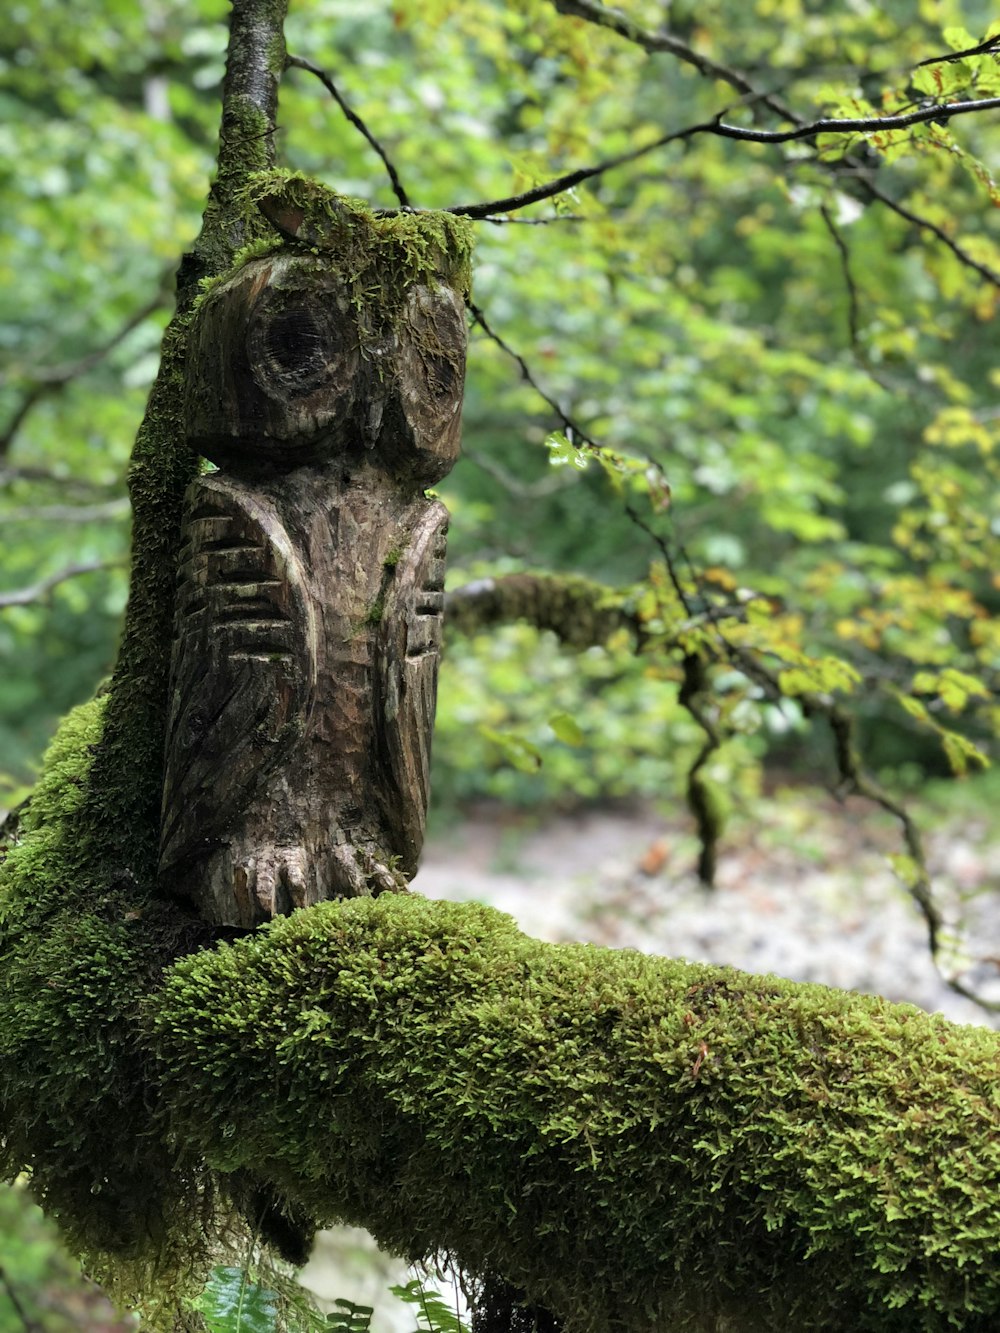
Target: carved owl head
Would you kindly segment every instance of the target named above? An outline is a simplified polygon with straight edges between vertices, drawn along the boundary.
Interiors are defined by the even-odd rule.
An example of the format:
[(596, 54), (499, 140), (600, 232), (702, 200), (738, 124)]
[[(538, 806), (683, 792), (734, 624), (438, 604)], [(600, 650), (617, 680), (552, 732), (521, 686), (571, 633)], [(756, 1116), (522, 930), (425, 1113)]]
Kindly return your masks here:
[[(362, 249), (350, 225), (371, 225), (366, 219), (339, 227), (329, 245), (292, 244), (247, 264), (203, 298), (190, 332), (185, 403), (186, 434), (194, 449), (229, 470), (289, 469), (308, 462), (339, 460), (347, 471), (371, 459), (392, 476), (426, 486), (441, 479), (458, 459), (466, 338), (463, 297), (447, 280), (447, 268), (410, 277), (390, 244)], [(299, 240), (287, 225), (277, 224), (286, 237)]]

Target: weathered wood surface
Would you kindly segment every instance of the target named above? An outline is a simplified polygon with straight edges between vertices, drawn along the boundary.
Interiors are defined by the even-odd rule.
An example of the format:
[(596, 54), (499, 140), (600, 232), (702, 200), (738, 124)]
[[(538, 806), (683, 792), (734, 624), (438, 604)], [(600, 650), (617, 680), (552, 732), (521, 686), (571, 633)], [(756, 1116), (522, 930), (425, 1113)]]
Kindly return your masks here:
[(242, 927), (320, 900), (403, 888), (416, 869), (423, 841), (441, 629), (447, 512), (422, 489), (446, 474), (458, 454), (465, 334), (461, 300), (449, 287), (414, 286), (392, 326), (360, 321), (335, 273), (313, 256), (285, 256), (253, 262), (205, 301), (193, 333), (187, 404), (188, 438), (220, 468), (188, 489), (178, 586), (159, 871), (166, 889), (190, 900), (207, 921)]

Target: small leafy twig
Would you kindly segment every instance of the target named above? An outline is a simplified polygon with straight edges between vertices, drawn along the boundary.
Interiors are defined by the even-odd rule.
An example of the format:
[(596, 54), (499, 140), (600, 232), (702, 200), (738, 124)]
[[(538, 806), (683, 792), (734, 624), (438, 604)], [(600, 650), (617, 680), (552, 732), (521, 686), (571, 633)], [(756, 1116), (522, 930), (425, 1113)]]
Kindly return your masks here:
[(408, 210), (412, 206), (395, 167), (382, 145), (369, 129), (360, 116), (351, 108), (337, 88), (329, 74), (319, 66), (305, 58), (289, 55), (286, 59), (286, 68), (297, 68), (311, 73), (321, 81), (347, 119), (363, 136), (380, 158), (388, 174), (392, 189), (401, 207)]

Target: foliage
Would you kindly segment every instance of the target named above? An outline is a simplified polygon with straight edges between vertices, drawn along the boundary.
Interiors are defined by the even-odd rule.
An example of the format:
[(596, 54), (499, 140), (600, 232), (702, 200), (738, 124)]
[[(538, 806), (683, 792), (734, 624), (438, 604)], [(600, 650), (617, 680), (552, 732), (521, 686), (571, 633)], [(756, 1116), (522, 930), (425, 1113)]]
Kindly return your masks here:
[[(1000, 1310), (1000, 1274), (996, 1269), (996, 1034), (953, 1027), (908, 1006), (722, 969), (574, 945), (549, 946), (520, 935), (511, 920), (487, 908), (385, 894), (379, 899), (319, 905), (227, 946), (178, 962), (147, 1010), (178, 1145), (202, 1151), (223, 1171), (250, 1167), (315, 1209), (370, 1228), (382, 1245), (411, 1254), (443, 1248), (468, 1272), (495, 1265), (575, 1331), (714, 1327), (711, 1318), (751, 1310), (757, 1328), (987, 1330)], [(324, 1134), (302, 1134), (301, 1125), (323, 1122)]]
[[(204, 1317), (207, 1333), (270, 1333), (279, 1328), (301, 1329), (310, 1333), (370, 1333), (373, 1308), (344, 1299), (334, 1300), (335, 1309), (324, 1316), (308, 1307), (300, 1297), (290, 1310), (286, 1284), (286, 1295), (252, 1280), (246, 1268), (220, 1266), (214, 1269), (203, 1293), (193, 1305)], [(436, 1291), (415, 1278), (404, 1285), (393, 1285), (389, 1290), (398, 1301), (412, 1308), (417, 1322), (413, 1333), (467, 1333), (466, 1326)]]
[[(717, 577), (784, 606), (750, 641), (781, 670), (802, 670), (798, 657), (840, 661), (863, 677), (852, 694), (875, 765), (917, 757), (928, 767), (979, 767), (995, 736), (996, 466), (995, 370), (983, 331), (994, 310), (999, 247), (990, 217), (993, 188), (983, 164), (995, 142), (995, 117), (980, 116), (775, 148), (703, 137), (606, 174), (529, 216), (567, 218), (547, 226), (480, 225), (476, 302), (598, 450), (553, 416), (507, 355), (479, 330), (474, 337), (466, 411), (467, 461), (447, 484), (456, 555), (499, 570), (526, 563), (584, 570), (623, 584), (646, 577), (659, 552), (623, 509), (636, 505), (686, 573), (682, 545), (697, 571), (688, 596), (725, 596)], [(67, 8), (20, 10), (5, 35), (9, 204), (0, 223), (0, 343), (10, 351), (0, 395), (9, 422), (42, 382), (42, 391), (3, 450), (5, 579), (18, 590), (71, 565), (110, 566), (57, 584), (44, 599), (0, 612), (5, 766), (17, 791), (47, 727), (108, 669), (124, 593), (124, 519), (85, 515), (116, 495), (164, 314), (153, 310), (108, 352), (54, 391), (45, 376), (102, 348), (142, 305), (189, 238), (210, 164), (224, 39), (221, 0), (175, 0), (140, 21), (111, 0)], [(292, 49), (326, 67), (387, 148), (414, 201), (438, 206), (506, 195), (581, 162), (631, 149), (737, 99), (691, 67), (539, 1), (357, 5), (350, 0), (310, 0), (288, 20)], [(800, 115), (887, 114), (920, 101), (995, 95), (998, 59), (988, 52), (920, 67), (918, 61), (969, 47), (990, 16), (983, 5), (863, 8), (834, 20), (789, 3), (671, 9), (676, 36), (722, 66), (760, 66)], [(282, 89), (282, 146), (292, 165), (381, 205), (387, 198), (371, 149), (296, 69)], [(466, 642), (451, 649), (465, 705), (486, 711), (484, 645)], [(467, 758), (446, 727), (436, 748), (439, 792), (469, 790)], [(625, 692), (587, 724), (596, 747), (611, 755), (635, 705)], [(736, 713), (759, 710), (758, 684), (719, 664)], [(558, 784), (545, 745), (541, 773), (486, 784), (548, 795)], [(957, 707), (926, 681), (946, 668), (978, 682)], [(600, 795), (620, 790), (630, 770), (624, 763), (613, 776), (581, 783)], [(656, 7), (629, 3), (629, 21), (656, 27)], [(753, 103), (728, 119), (760, 124), (767, 116)], [(45, 515), (76, 508), (80, 524)], [(585, 697), (552, 711), (586, 711)], [(870, 184), (905, 213), (872, 198)]]
[[(529, 565), (582, 571), (630, 589), (664, 695), (646, 703), (645, 675), (628, 668), (620, 708), (586, 716), (615, 649), (554, 693), (484, 719), (483, 645), (466, 647), (484, 763), (538, 769), (543, 726), (561, 756), (608, 750), (629, 707), (648, 708), (690, 753), (688, 793), (703, 828), (711, 802), (704, 779), (728, 739), (778, 705), (830, 727), (842, 779), (898, 811), (862, 774), (849, 716), (926, 735), (957, 773), (987, 763), (997, 735), (997, 464), (996, 371), (982, 330), (994, 313), (1000, 259), (987, 158), (996, 141), (995, 119), (952, 115), (942, 101), (995, 96), (998, 58), (975, 39), (991, 18), (976, 1), (857, 7), (832, 19), (795, 0), (671, 5), (672, 47), (647, 55), (660, 7), (634, 0), (614, 32), (586, 1), (312, 0), (287, 25), (297, 51), (328, 66), (391, 151), (412, 200), (433, 206), (501, 199), (480, 235), (465, 467), (449, 483), (458, 558), (498, 572)], [(408, 903), (323, 909), (226, 950), (156, 896), (154, 880), (164, 702), (180, 497), (198, 465), (184, 438), (179, 401), (186, 333), (199, 280), (218, 278), (270, 232), (237, 183), (270, 164), (259, 110), (231, 121), (204, 228), (181, 270), (180, 294), (130, 468), (135, 554), (125, 633), (110, 693), (67, 718), (0, 872), (0, 1173), (30, 1170), (37, 1198), (123, 1290), (163, 1295), (149, 1322), (164, 1325), (220, 1246), (246, 1242), (249, 1208), (307, 1228), (302, 1206), (368, 1221), (385, 1241), (417, 1252), (444, 1244), (474, 1268), (494, 1264), (586, 1328), (641, 1327), (660, 1315), (634, 1303), (649, 1291), (687, 1327), (760, 1290), (800, 1327), (986, 1328), (995, 1321), (995, 1094), (985, 1079), (994, 1041), (864, 1000), (668, 964), (529, 945), (489, 913)], [(140, 9), (116, 0), (17, 6), (1, 37), (5, 209), (1, 224), (0, 504), (5, 555), (0, 692), (15, 788), (55, 709), (87, 695), (111, 662), (111, 629), (123, 605), (121, 475), (164, 322), (161, 269), (187, 245), (211, 161), (223, 40), (221, 0), (178, 0)], [(282, 102), (281, 145), (290, 166), (371, 201), (370, 229), (383, 228), (369, 146), (289, 71)], [(620, 161), (527, 217), (506, 198), (597, 155)], [(343, 1071), (358, 1071), (373, 1102), (342, 1098), (330, 1136), (303, 1135), (288, 1107), (314, 1111)], [(814, 117), (888, 115), (917, 105), (913, 125), (808, 136)], [(720, 116), (737, 130), (794, 122), (803, 134), (783, 148), (720, 136)], [(933, 924), (917, 837), (903, 814), (906, 848), (898, 863)], [(671, 1125), (656, 1120), (666, 1069), (685, 1098)], [(439, 754), (458, 771), (463, 735), (446, 723)], [(638, 1241), (670, 1237), (669, 1273)], [(424, 213), (399, 217), (386, 230), (445, 226)], [(393, 1171), (423, 1173), (413, 1189), (379, 1189)], [(578, 785), (600, 795), (624, 780), (619, 769)], [(603, 1264), (593, 1268), (583, 1218), (596, 1229)], [(274, 1102), (271, 1075), (290, 1080), (286, 1100)], [(668, 127), (685, 133), (652, 154)], [(215, 1113), (228, 1099), (232, 1136)]]

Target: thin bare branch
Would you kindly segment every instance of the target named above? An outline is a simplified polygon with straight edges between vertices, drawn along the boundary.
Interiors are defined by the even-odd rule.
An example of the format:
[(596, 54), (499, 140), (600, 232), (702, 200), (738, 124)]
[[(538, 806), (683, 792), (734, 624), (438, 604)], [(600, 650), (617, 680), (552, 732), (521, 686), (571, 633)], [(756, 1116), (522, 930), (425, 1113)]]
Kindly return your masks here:
[(509, 345), (491, 326), (481, 308), (469, 299), (467, 305), (475, 321), (487, 336), (493, 342), (518, 365), (522, 378), (550, 408), (566, 431), (581, 442), (598, 451), (603, 448), (572, 419), (557, 401), (537, 381), (524, 357)]
[(961, 245), (937, 224), (895, 200), (871, 180), (867, 173), (858, 178), (862, 188), (871, 198), (878, 201), (912, 225), (933, 235), (967, 267), (976, 272), (994, 286), (1000, 287), (1000, 273), (977, 260)]
[[(166, 274), (163, 276), (154, 296), (130, 316), (111, 338), (101, 345), (73, 361), (58, 366), (37, 368), (24, 377), (28, 382), (21, 400), (0, 436), (0, 459), (7, 454), (16, 435), (31, 410), (46, 395), (58, 392), (74, 380), (84, 375), (106, 358), (129, 334), (162, 305), (165, 297)], [(9, 370), (0, 380), (0, 385), (15, 377)]]
[(319, 79), (335, 101), (346, 118), (363, 136), (380, 158), (388, 174), (393, 192), (403, 209), (408, 209), (412, 206), (395, 167), (382, 146), (361, 118), (349, 105), (338, 90), (331, 77), (325, 70), (305, 58), (289, 55), (286, 59), (286, 68), (297, 68), (309, 72)]
[(14, 510), (4, 514), (3, 519), (5, 524), (21, 522), (46, 522), (76, 524), (114, 520), (126, 517), (130, 514), (130, 505), (126, 497), (97, 504), (75, 506), (71, 505), (54, 505)]
[(29, 1316), (21, 1300), (4, 1267), (0, 1264), (0, 1284), (6, 1292), (9, 1301), (17, 1317), (26, 1333), (43, 1333), (43, 1325)]
[(774, 113), (786, 119), (795, 119), (786, 106), (771, 93), (762, 93), (739, 71), (723, 65), (696, 51), (687, 43), (662, 29), (655, 32), (641, 27), (621, 11), (593, 0), (553, 0), (555, 8), (563, 15), (579, 18), (612, 31), (651, 54), (662, 53), (670, 54), (707, 77), (718, 79), (744, 94), (749, 94)]
[(838, 251), (848, 300), (848, 328), (850, 345), (856, 353), (859, 347), (859, 309), (858, 290), (852, 273), (849, 248), (829, 208), (825, 204), (820, 207), (821, 217)]
[(103, 570), (124, 566), (128, 561), (122, 559), (96, 561), (72, 564), (50, 575), (33, 585), (7, 593), (0, 593), (0, 609), (29, 605), (41, 600), (54, 588), (60, 584), (76, 577)]
[(969, 48), (941, 56), (934, 56), (918, 62), (915, 68), (919, 68), (939, 63), (949, 63), (971, 56), (982, 54), (1000, 54), (1000, 34), (995, 34), (979, 44)]
[(18, 482), (24, 482), (50, 485), (62, 490), (83, 495), (93, 495), (118, 489), (120, 482), (100, 483), (78, 476), (64, 476), (45, 469), (32, 467), (14, 467), (0, 462), (0, 490)]
[(1000, 97), (926, 107), (900, 116), (845, 118), (823, 118), (785, 130), (763, 130), (729, 124), (721, 119), (731, 108), (720, 111), (716, 117), (661, 136), (646, 145), (615, 156), (589, 167), (578, 169), (517, 195), (484, 203), (452, 206), (446, 212), (479, 220), (496, 213), (510, 212), (558, 195), (608, 171), (635, 161), (672, 143), (684, 141), (703, 133), (741, 141), (778, 145), (831, 133), (884, 132), (906, 128), (916, 124), (943, 120), (975, 111), (1000, 109)]
[(463, 457), (496, 480), (508, 493), (520, 499), (533, 499), (548, 496), (575, 484), (579, 475), (573, 470), (549, 470), (545, 476), (531, 483), (527, 483), (520, 480), (487, 455), (475, 450), (463, 449)]

